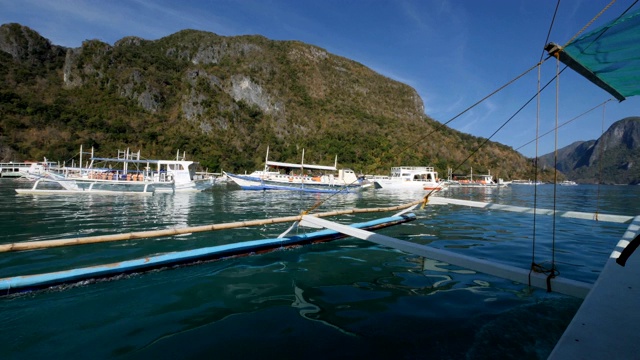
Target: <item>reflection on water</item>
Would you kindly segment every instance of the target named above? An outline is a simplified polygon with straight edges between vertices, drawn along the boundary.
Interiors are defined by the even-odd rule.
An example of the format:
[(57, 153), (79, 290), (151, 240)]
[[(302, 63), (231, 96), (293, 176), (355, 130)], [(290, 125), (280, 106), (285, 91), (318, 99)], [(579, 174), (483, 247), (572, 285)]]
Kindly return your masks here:
[[(350, 237), (343, 240), (141, 274), (0, 299), (0, 331), (14, 335), (0, 342), (1, 358), (43, 358), (71, 356), (106, 358), (200, 358), (222, 353), (224, 358), (268, 357), (341, 358), (495, 358), (514, 357), (545, 358), (578, 306), (580, 301), (442, 263), (392, 250)], [(361, 207), (386, 207), (420, 199), (425, 193), (398, 193), (369, 189), (362, 192), (341, 195), (243, 191), (221, 184), (204, 193), (144, 196), (15, 196), (13, 187), (30, 185), (0, 179), (0, 243), (6, 243), (193, 226), (295, 215), (321, 202), (316, 211)], [(525, 268), (532, 258), (533, 216), (455, 206), (430, 206), (415, 210), (417, 221), (379, 231), (386, 235)], [(100, 264), (166, 252), (280, 235), (290, 224), (275, 225), (172, 237), (0, 254), (0, 277)], [(550, 259), (552, 246), (562, 276), (592, 282), (627, 226), (578, 220), (536, 217), (536, 259)], [(632, 187), (597, 186), (557, 187), (546, 185), (480, 189), (450, 189), (437, 195), (514, 205), (580, 211), (636, 215), (640, 210), (633, 201), (640, 191)], [(379, 215), (340, 216), (340, 221), (362, 221)]]

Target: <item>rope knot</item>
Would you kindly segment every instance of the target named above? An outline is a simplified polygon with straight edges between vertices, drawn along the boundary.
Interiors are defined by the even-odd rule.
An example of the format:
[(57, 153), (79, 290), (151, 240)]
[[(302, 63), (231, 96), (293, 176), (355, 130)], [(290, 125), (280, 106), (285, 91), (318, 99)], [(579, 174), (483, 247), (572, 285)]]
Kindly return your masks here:
[(552, 291), (551, 286), (551, 280), (559, 275), (559, 271), (554, 267), (556, 266), (552, 264), (550, 268), (546, 268), (546, 267), (540, 264), (536, 264), (535, 262), (531, 264), (531, 271), (534, 272), (543, 274), (547, 275), (546, 280), (547, 288), (547, 292), (551, 292)]

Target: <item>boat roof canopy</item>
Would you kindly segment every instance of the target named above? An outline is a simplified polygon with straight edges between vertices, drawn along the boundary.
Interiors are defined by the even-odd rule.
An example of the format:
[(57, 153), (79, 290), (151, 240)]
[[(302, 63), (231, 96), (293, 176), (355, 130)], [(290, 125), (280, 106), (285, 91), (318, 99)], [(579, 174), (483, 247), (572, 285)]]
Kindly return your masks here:
[(151, 164), (179, 164), (177, 163), (183, 164), (187, 163), (189, 164), (194, 163), (193, 161), (183, 160), (159, 160), (135, 159), (113, 158), (105, 158), (93, 157), (92, 160), (97, 161), (101, 161), (127, 163)]
[(628, 96), (640, 95), (640, 55), (640, 8), (634, 12), (620, 17), (613, 21), (587, 34), (580, 37), (563, 47), (553, 43), (548, 44), (545, 49), (550, 55), (558, 57), (560, 61), (612, 95), (621, 102)]
[(268, 166), (280, 167), (285, 168), (305, 169), (322, 170), (331, 171), (335, 171), (338, 169), (334, 166), (313, 165), (307, 164), (300, 164), (281, 162), (271, 161), (267, 161), (266, 164)]

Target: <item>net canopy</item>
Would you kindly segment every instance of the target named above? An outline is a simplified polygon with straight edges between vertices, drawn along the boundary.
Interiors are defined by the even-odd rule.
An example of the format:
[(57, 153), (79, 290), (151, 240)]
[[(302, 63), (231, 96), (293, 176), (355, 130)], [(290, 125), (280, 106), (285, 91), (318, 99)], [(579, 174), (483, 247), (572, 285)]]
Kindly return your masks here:
[(621, 102), (628, 96), (640, 95), (640, 9), (620, 17), (614, 21), (576, 39), (563, 47), (552, 43), (545, 48), (551, 55), (558, 56), (560, 61), (608, 92)]

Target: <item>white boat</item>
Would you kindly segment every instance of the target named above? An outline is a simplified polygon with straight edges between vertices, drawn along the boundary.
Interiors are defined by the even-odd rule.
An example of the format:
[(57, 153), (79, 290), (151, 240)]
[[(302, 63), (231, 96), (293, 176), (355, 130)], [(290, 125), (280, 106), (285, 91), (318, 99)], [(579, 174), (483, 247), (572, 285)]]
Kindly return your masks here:
[(27, 161), (23, 162), (12, 162), (0, 163), (0, 177), (26, 177), (30, 174), (44, 174), (45, 169), (56, 166), (56, 164), (52, 162), (48, 162), (46, 157), (43, 162), (31, 162)]
[(438, 174), (433, 167), (405, 166), (391, 167), (391, 175), (388, 177), (378, 177), (373, 180), (375, 188), (401, 190), (418, 190), (437, 191), (442, 190), (445, 186), (444, 182), (438, 178)]
[[(140, 152), (118, 151), (117, 158), (105, 158), (95, 157), (92, 150), (90, 154), (90, 162), (86, 167), (82, 167), (82, 157), (83, 153), (81, 147), (79, 167), (74, 166), (57, 168), (55, 172), (48, 170), (40, 174), (28, 174), (35, 182), (31, 189), (15, 189), (18, 194), (69, 194), (86, 193), (109, 194), (137, 194), (148, 195), (154, 193), (197, 192), (210, 188), (214, 183), (214, 177), (203, 178), (196, 176), (196, 162), (185, 159), (185, 154), (181, 158), (178, 152), (175, 160), (152, 160), (140, 158)], [(43, 183), (51, 183), (58, 184), (57, 188), (44, 188), (38, 187)]]
[(574, 186), (579, 185), (574, 181), (569, 180), (565, 180), (561, 182), (560, 181), (559, 185), (564, 186)]
[(509, 182), (513, 185), (540, 185), (544, 184), (544, 183), (540, 181), (526, 180), (516, 179)]
[(449, 186), (458, 187), (477, 187), (481, 188), (490, 187), (502, 187), (507, 186), (511, 183), (503, 181), (501, 177), (496, 181), (495, 181), (489, 170), (488, 174), (475, 175), (475, 180), (472, 168), (468, 176), (452, 176), (450, 179)]
[[(244, 190), (282, 190), (312, 192), (351, 192), (359, 190), (369, 185), (362, 177), (358, 177), (352, 169), (337, 169), (337, 157), (333, 166), (304, 164), (304, 148), (302, 154), (302, 160), (300, 164), (272, 161), (268, 160), (269, 149), (267, 149), (264, 170), (255, 171), (249, 174), (243, 175), (224, 172), (230, 179)], [(285, 169), (283, 174), (279, 169)]]

